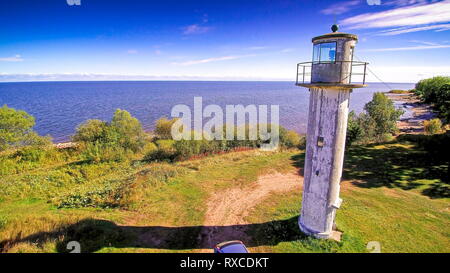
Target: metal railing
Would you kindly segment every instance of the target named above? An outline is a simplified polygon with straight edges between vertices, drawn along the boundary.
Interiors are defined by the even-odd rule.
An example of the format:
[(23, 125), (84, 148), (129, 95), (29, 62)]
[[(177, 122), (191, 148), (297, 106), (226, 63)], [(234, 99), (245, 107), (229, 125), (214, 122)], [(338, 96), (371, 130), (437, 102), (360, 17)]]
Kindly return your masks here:
[[(307, 84), (311, 83), (312, 69), (313, 65), (324, 65), (322, 64), (339, 65), (340, 67), (340, 80), (337, 84), (341, 83), (350, 84), (354, 84), (356, 83), (361, 84), (365, 84), (365, 80), (367, 73), (366, 74), (368, 62), (344, 61), (336, 61), (334, 62), (306, 62), (298, 63), (297, 66), (296, 84)], [(349, 72), (343, 72), (343, 63), (350, 63)], [(361, 78), (360, 81), (351, 81), (355, 79), (353, 76), (362, 76), (362, 80)], [(363, 71), (358, 71), (357, 69), (361, 69)], [(348, 82), (346, 81), (348, 77)]]

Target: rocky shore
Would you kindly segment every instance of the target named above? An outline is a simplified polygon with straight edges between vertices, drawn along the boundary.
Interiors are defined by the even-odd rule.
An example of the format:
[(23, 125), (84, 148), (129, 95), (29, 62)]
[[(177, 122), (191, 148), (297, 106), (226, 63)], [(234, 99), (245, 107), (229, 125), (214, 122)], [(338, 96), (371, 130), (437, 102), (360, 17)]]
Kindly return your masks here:
[(417, 134), (424, 133), (423, 121), (428, 120), (435, 118), (436, 116), (432, 110), (431, 106), (420, 102), (419, 98), (412, 93), (397, 94), (393, 93), (385, 93), (394, 103), (398, 107), (404, 110), (405, 112), (397, 123), (400, 133)]
[(54, 146), (59, 149), (73, 148), (77, 146), (77, 143), (73, 142), (66, 142), (62, 143), (55, 143)]

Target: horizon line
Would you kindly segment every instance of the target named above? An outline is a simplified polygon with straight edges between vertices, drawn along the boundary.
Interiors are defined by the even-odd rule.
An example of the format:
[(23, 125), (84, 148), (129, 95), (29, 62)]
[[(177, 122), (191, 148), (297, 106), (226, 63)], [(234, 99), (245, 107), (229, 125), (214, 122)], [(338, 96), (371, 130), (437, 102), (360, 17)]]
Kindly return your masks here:
[[(167, 80), (153, 80), (149, 79), (141, 80), (135, 79), (137, 80), (110, 80), (40, 80), (18, 81), (0, 81), (0, 85), (2, 83), (40, 83), (63, 82), (294, 82), (295, 84), (295, 80), (279, 79), (267, 79), (255, 80), (257, 79), (251, 80), (214, 80), (216, 79), (211, 80), (205, 79), (200, 80), (188, 79), (179, 80), (175, 79)], [(373, 83), (390, 84), (388, 83), (395, 84), (414, 84), (418, 82), (388, 82), (376, 81), (366, 82), (367, 83)]]

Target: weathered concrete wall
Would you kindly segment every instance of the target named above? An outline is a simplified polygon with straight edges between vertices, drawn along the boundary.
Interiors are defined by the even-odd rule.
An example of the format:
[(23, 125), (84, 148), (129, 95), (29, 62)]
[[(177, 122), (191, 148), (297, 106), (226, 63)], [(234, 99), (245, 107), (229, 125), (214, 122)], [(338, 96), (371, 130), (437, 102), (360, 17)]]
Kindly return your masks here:
[(327, 238), (330, 236), (334, 222), (336, 208), (340, 206), (339, 188), (342, 172), (347, 124), (348, 112), (348, 106), (351, 89), (328, 89), (310, 88), (310, 95), (305, 164), (304, 171), (304, 183), (302, 207), (301, 215), (299, 221), (300, 227), (305, 233), (315, 235), (316, 237)]

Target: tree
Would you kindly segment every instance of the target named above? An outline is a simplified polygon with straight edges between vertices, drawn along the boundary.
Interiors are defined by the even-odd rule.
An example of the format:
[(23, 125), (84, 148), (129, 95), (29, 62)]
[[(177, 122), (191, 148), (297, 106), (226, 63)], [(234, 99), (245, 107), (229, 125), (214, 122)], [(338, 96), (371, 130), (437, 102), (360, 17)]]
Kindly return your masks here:
[(378, 92), (373, 94), (372, 100), (365, 105), (364, 109), (367, 113), (370, 120), (374, 122), (374, 129), (375, 137), (380, 138), (384, 138), (388, 134), (392, 134), (396, 133), (398, 129), (396, 123), (399, 118), (404, 112), (404, 110), (396, 109), (392, 100), (382, 93)]
[(141, 149), (145, 144), (145, 133), (142, 128), (142, 126), (138, 119), (132, 117), (130, 113), (125, 110), (117, 109), (113, 117), (110, 125), (117, 134), (119, 145), (125, 149), (129, 149), (135, 152)]
[(397, 132), (397, 127), (396, 122), (403, 113), (403, 110), (396, 109), (392, 101), (382, 93), (374, 93), (371, 101), (366, 104), (364, 108), (365, 112), (356, 115), (353, 111), (349, 113), (346, 143), (350, 145), (355, 142), (362, 142), (364, 143), (376, 141), (385, 141), (388, 137)]
[(352, 110), (349, 114), (348, 119), (347, 131), (346, 136), (346, 145), (350, 146), (352, 143), (360, 139), (362, 135), (362, 129), (359, 123), (358, 115), (353, 111)]
[(20, 110), (16, 110), (7, 106), (8, 105), (4, 105), (0, 109), (0, 151), (6, 150), (11, 147), (30, 145), (45, 145), (50, 143), (49, 137), (41, 137), (31, 129), (35, 124), (35, 120), (33, 116), (30, 115), (24, 111)]
[(72, 137), (73, 141), (80, 142), (88, 142), (92, 143), (98, 141), (106, 142), (105, 141), (105, 139), (107, 135), (108, 125), (106, 122), (100, 120), (94, 119), (90, 120), (88, 120), (84, 123), (78, 126), (78, 127), (74, 136)]

